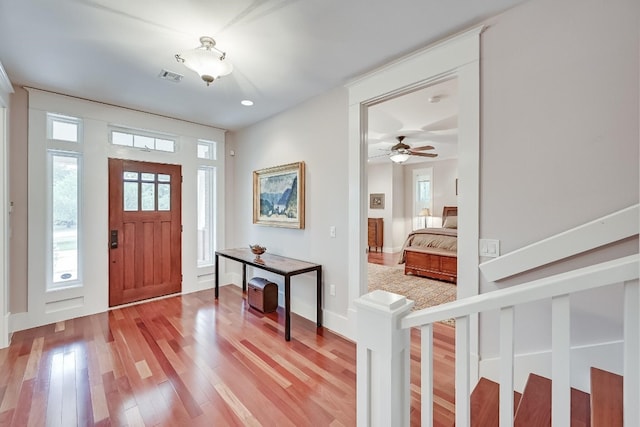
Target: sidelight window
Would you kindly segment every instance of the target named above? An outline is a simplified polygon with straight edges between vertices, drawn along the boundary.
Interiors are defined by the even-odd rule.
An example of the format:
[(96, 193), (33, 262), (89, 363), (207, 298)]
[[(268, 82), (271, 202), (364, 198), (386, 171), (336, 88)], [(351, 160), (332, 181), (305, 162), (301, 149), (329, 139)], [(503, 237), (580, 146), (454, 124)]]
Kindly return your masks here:
[(50, 173), (49, 178), (51, 183), (49, 204), (50, 208), (51, 249), (49, 289), (77, 284), (80, 280), (79, 255), (80, 244), (79, 233), (80, 211), (80, 178), (81, 158), (80, 153), (74, 153), (50, 151), (48, 160)]

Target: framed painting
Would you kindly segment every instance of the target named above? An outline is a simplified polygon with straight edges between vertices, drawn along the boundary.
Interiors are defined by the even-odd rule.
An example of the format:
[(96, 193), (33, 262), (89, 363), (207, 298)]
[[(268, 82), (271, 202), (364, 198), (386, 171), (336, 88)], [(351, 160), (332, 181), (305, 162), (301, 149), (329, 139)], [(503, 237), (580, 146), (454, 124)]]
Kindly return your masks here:
[(305, 162), (298, 162), (259, 170), (253, 172), (253, 224), (291, 228), (304, 229), (305, 221)]
[(385, 205), (385, 194), (383, 193), (373, 193), (371, 194), (370, 195), (370, 209), (384, 209)]

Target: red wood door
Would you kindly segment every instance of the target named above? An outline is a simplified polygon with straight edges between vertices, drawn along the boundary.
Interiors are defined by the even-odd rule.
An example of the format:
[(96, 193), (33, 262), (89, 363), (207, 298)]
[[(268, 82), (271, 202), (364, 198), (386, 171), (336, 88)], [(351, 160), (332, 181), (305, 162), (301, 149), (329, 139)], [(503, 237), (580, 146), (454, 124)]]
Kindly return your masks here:
[(115, 159), (109, 159), (109, 305), (113, 306), (169, 294), (180, 292), (182, 279), (181, 264), (181, 166)]

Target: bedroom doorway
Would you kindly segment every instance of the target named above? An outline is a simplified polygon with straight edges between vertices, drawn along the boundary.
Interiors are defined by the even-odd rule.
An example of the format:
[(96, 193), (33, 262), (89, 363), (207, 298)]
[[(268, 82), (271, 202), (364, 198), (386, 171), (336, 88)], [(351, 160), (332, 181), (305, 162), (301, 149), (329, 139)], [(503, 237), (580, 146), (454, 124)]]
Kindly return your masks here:
[[(381, 220), (384, 224), (382, 240), (384, 244), (382, 253), (372, 250), (368, 253), (366, 265), (368, 292), (380, 289), (405, 296), (415, 302), (414, 309), (420, 309), (453, 301), (456, 299), (456, 270), (456, 252), (448, 246), (455, 245), (455, 237), (436, 235), (434, 230), (423, 230), (428, 227), (441, 227), (443, 222), (443, 206), (457, 206), (454, 183), (457, 173), (458, 151), (458, 80), (454, 77), (435, 82), (417, 90), (397, 96), (367, 107), (367, 190), (369, 194), (385, 194), (384, 209), (375, 209), (370, 205), (367, 213), (368, 223)], [(447, 238), (447, 256), (427, 254), (412, 250), (423, 245), (444, 245)], [(412, 241), (411, 264), (405, 263), (404, 246)], [(368, 242), (373, 236), (370, 224), (368, 230)], [(396, 158), (397, 153), (405, 154), (404, 158)]]
[[(356, 330), (357, 311), (353, 302), (368, 290), (366, 245), (367, 239), (366, 217), (369, 195), (367, 183), (367, 153), (370, 148), (368, 141), (368, 110), (371, 106), (452, 78), (458, 79), (459, 95), (458, 137), (460, 141), (459, 152), (458, 198), (460, 213), (458, 220), (461, 237), (458, 243), (458, 275), (457, 298), (478, 295), (479, 287), (478, 250), (479, 228), (480, 130), (480, 36), (485, 26), (480, 25), (411, 54), (372, 72), (348, 85), (349, 107), (349, 142), (348, 146), (349, 180), (349, 258), (348, 262), (349, 294), (348, 320), (350, 335)], [(477, 375), (477, 319), (472, 319), (469, 327), (471, 332), (470, 355), (475, 366), (473, 375)]]

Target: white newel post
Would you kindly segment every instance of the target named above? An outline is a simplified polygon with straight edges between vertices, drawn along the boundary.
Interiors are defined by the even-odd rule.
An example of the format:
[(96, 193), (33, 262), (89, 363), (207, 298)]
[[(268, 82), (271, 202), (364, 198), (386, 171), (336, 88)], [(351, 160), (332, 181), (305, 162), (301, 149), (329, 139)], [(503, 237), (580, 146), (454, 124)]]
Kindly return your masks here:
[(409, 312), (415, 303), (402, 296), (384, 291), (377, 290), (359, 297), (354, 303), (357, 309), (357, 426), (362, 427), (389, 426), (400, 427), (409, 425), (410, 401), (410, 329), (400, 329), (401, 319)]

